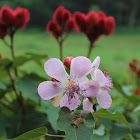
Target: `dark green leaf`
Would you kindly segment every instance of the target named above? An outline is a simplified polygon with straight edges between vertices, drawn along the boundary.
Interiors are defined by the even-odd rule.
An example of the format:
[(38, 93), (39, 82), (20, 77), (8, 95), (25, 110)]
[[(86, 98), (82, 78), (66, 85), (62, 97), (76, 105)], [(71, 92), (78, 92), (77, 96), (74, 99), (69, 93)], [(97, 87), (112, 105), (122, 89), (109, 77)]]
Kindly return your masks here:
[(4, 69), (12, 64), (11, 60), (6, 58), (2, 59), (0, 59), (0, 69)]
[(113, 113), (109, 113), (108, 111), (104, 109), (100, 109), (99, 111), (93, 113), (93, 116), (96, 117), (100, 117), (105, 118), (119, 122), (123, 123), (124, 124), (131, 130), (131, 128), (129, 124), (122, 113), (117, 111)]
[(17, 137), (18, 138), (11, 139), (14, 140), (38, 140), (42, 138), (46, 135), (47, 131), (48, 131), (46, 127), (40, 127), (42, 128), (38, 128), (30, 131)]
[(92, 136), (92, 140), (110, 140), (109, 135), (100, 136), (94, 135)]
[(6, 90), (6, 85), (0, 81), (0, 89), (2, 90)]
[(51, 102), (52, 101), (46, 101), (42, 100), (42, 102), (45, 106), (46, 107), (46, 111), (48, 119), (48, 120), (50, 123), (52, 127), (56, 132), (57, 130), (57, 122), (56, 124), (58, 117), (58, 113), (60, 108), (58, 107), (54, 107)]
[(36, 102), (39, 102), (40, 98), (37, 92), (38, 84), (34, 81), (31, 79), (27, 77), (21, 77), (23, 78), (18, 78), (16, 81), (16, 85), (17, 89), (27, 96), (28, 98)]
[[(60, 111), (58, 120), (57, 121), (57, 125), (59, 130), (64, 131), (65, 131), (66, 136), (67, 140), (90, 140), (93, 134), (93, 129), (92, 127), (94, 126), (95, 122), (93, 117), (91, 113), (87, 113), (82, 111), (76, 111), (73, 113), (67, 108), (62, 108)], [(79, 118), (79, 122), (83, 121), (82, 122), (84, 123), (78, 123), (78, 121), (75, 121), (75, 118)], [(76, 126), (78, 127), (73, 127)], [(83, 120), (82, 118), (83, 116)], [(85, 123), (84, 121), (85, 119)]]
[(111, 136), (110, 135), (110, 140), (120, 140), (126, 136), (124, 135), (126, 135), (131, 132), (130, 131), (125, 125), (119, 123), (115, 123), (115, 124), (111, 130), (110, 134)]

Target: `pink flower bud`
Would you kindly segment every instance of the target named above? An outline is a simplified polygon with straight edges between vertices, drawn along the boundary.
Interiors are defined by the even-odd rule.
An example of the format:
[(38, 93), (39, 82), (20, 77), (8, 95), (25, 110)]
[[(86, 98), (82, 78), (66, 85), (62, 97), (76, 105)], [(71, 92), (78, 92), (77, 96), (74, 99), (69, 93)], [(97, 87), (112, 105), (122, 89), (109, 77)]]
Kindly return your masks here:
[(2, 54), (0, 54), (0, 59), (2, 59)]
[(70, 69), (71, 62), (74, 57), (70, 56), (71, 57), (66, 57), (64, 61), (64, 65), (68, 68)]
[(140, 88), (138, 89), (133, 93), (136, 95), (140, 95)]

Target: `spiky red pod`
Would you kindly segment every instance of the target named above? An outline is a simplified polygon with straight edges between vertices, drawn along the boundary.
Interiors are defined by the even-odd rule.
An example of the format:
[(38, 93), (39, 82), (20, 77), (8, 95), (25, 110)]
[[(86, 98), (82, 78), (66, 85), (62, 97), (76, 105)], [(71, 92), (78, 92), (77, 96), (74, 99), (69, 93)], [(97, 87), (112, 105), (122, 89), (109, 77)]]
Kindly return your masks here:
[(134, 72), (138, 71), (137, 70), (137, 66), (131, 62), (129, 64), (130, 69)]
[(137, 75), (139, 79), (140, 77), (140, 67), (137, 71)]
[(70, 57), (66, 57), (64, 61), (64, 65), (68, 68), (70, 69), (71, 62), (74, 57), (72, 56), (68, 56)]
[(75, 28), (75, 24), (74, 19), (70, 18), (66, 23), (65, 25), (65, 29), (69, 30), (70, 31), (74, 30)]
[(60, 24), (63, 23), (64, 23), (68, 20), (70, 20), (68, 19), (72, 16), (71, 15), (70, 11), (66, 9), (62, 6), (59, 6), (56, 10), (53, 17), (54, 21)]
[(56, 30), (58, 25), (57, 24), (55, 21), (51, 20), (50, 20), (47, 25), (46, 28), (46, 29), (48, 32), (52, 32)]
[(105, 13), (101, 11), (100, 11), (97, 13), (100, 18), (106, 17)]
[(77, 11), (77, 12), (74, 13), (74, 18), (76, 25), (78, 33), (79, 32), (86, 32), (86, 15), (82, 13)]
[(30, 14), (28, 9), (19, 7), (17, 9), (16, 7), (15, 14), (15, 18), (14, 25), (17, 29), (21, 29), (25, 27), (30, 18)]
[(111, 16), (107, 17), (106, 16), (105, 23), (105, 32), (104, 30), (105, 35), (107, 35), (108, 36), (113, 34), (114, 30), (116, 25), (115, 18)]
[(55, 29), (52, 33), (53, 36), (57, 38), (61, 36), (63, 32), (61, 27), (58, 25), (57, 26), (56, 31)]
[(3, 23), (4, 24), (8, 26), (13, 26), (15, 17), (13, 9), (12, 9), (9, 7), (5, 5), (5, 6), (2, 7), (0, 14), (0, 18)]
[(93, 12), (95, 11), (90, 11), (87, 16), (86, 27), (87, 25), (87, 30), (92, 31), (90, 30), (94, 30), (95, 25), (97, 24), (99, 19), (97, 13)]
[(133, 93), (136, 95), (140, 95), (140, 88), (138, 89)]

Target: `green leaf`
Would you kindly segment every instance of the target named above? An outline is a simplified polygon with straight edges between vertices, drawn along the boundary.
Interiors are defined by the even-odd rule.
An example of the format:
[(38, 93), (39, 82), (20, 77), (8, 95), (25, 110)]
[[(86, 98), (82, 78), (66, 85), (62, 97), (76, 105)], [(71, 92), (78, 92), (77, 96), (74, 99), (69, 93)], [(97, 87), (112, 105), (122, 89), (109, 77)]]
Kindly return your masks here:
[(40, 61), (43, 59), (49, 57), (47, 55), (41, 54), (27, 53), (23, 56), (20, 56), (16, 57), (13, 61), (13, 67), (17, 67), (22, 65), (27, 62), (32, 60), (36, 62), (36, 63), (40, 65), (42, 63)]
[(105, 126), (101, 125), (96, 129), (94, 129), (93, 133), (94, 135), (103, 136), (105, 132), (104, 127)]
[(38, 140), (42, 138), (46, 135), (47, 131), (48, 131), (46, 127), (40, 127), (42, 128), (38, 128), (30, 131), (21, 135), (16, 138), (15, 138), (11, 140)]
[(6, 85), (0, 81), (0, 89), (2, 90), (6, 90)]
[[(90, 140), (92, 137), (93, 133), (93, 129), (92, 127), (94, 126), (95, 122), (93, 117), (91, 113), (87, 113), (82, 111), (76, 111), (73, 113), (67, 108), (61, 108), (57, 122), (58, 129), (61, 131), (65, 131), (66, 136), (67, 140)], [(74, 120), (76, 119), (74, 118), (79, 118), (78, 120), (81, 119), (79, 120), (83, 121), (83, 123), (76, 123), (79, 122)], [(78, 124), (79, 126), (80, 127), (76, 127), (73, 126), (75, 124), (75, 126)], [(81, 118), (82, 116), (84, 119)], [(73, 124), (72, 126), (72, 121), (73, 123)], [(85, 119), (85, 123), (84, 121)]]
[(92, 136), (92, 140), (110, 140), (109, 135), (100, 136), (94, 135)]
[(129, 132), (130, 134), (130, 130), (124, 125), (119, 123), (115, 123), (115, 124), (111, 130), (110, 135), (110, 140), (120, 140), (125, 137)]
[(34, 81), (31, 79), (27, 77), (21, 77), (23, 78), (18, 78), (16, 81), (16, 86), (19, 91), (20, 91), (30, 99), (36, 102), (39, 102), (40, 98), (37, 92), (38, 84)]
[(46, 109), (47, 116), (48, 120), (50, 123), (53, 129), (56, 131), (58, 130), (57, 127), (57, 123), (55, 122), (57, 122), (59, 110), (61, 108), (53, 106), (50, 100), (48, 101), (41, 100), (44, 105), (45, 105)]
[(131, 128), (129, 124), (122, 113), (117, 111), (113, 113), (109, 113), (108, 111), (104, 109), (100, 109), (99, 111), (95, 112), (93, 112), (93, 116), (96, 117), (100, 117), (105, 118), (119, 122), (123, 123), (124, 124), (131, 130)]
[(140, 101), (140, 97), (134, 95), (130, 96), (127, 95), (122, 88), (120, 84), (115, 81), (113, 81), (113, 83), (114, 87), (118, 90), (116, 91), (120, 91), (118, 92), (120, 93), (127, 99), (131, 102), (136, 105), (139, 105)]
[(0, 137), (4, 135), (2, 134), (4, 134), (7, 123), (7, 116), (6, 116), (2, 114), (0, 114)]
[(4, 59), (0, 59), (0, 69), (4, 69), (12, 64), (11, 60), (6, 58), (2, 58)]
[(13, 138), (18, 136), (24, 133), (33, 129), (41, 127), (47, 124), (47, 115), (44, 113), (38, 112), (34, 112), (29, 114), (23, 115), (19, 114), (13, 115), (9, 117), (7, 122), (8, 124), (6, 128), (7, 133), (7, 137), (9, 138)]

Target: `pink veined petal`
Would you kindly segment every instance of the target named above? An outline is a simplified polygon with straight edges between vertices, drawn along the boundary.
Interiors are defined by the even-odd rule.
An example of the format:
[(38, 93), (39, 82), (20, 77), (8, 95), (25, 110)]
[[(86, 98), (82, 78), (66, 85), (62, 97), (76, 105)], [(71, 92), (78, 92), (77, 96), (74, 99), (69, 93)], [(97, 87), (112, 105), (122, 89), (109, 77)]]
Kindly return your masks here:
[(68, 80), (69, 76), (66, 71), (63, 64), (59, 59), (53, 58), (51, 59), (50, 59), (45, 63), (44, 68), (47, 74), (51, 77), (52, 77), (61, 82), (64, 83)]
[(81, 100), (80, 95), (75, 94), (75, 96), (71, 98), (68, 97), (66, 93), (62, 98), (60, 103), (60, 107), (66, 107), (70, 109), (70, 110), (74, 110), (75, 109), (81, 104)]
[(62, 93), (64, 93), (65, 89), (66, 88), (62, 87), (61, 83), (59, 82), (45, 81), (41, 83), (40, 83), (38, 87), (38, 93), (42, 99), (47, 100), (51, 99), (56, 96)]
[(110, 96), (107, 91), (100, 90), (97, 96), (97, 100), (99, 104), (102, 108), (107, 109), (111, 106), (112, 102), (112, 100)]
[(85, 97), (95, 98), (97, 95), (99, 91), (99, 85), (97, 81), (90, 80), (86, 83), (78, 85), (80, 86), (81, 95), (82, 93), (83, 97), (84, 97), (87, 98)]
[(101, 70), (97, 69), (95, 69), (94, 76), (92, 76), (92, 80), (93, 79), (99, 83), (100, 87), (104, 87), (104, 86), (106, 82), (106, 78)]
[(79, 78), (79, 79), (84, 77), (89, 74), (92, 68), (92, 64), (90, 60), (88, 58), (81, 56), (79, 56), (77, 57), (73, 59), (72, 59), (71, 63), (70, 72), (70, 76), (73, 76), (75, 78)]
[(98, 69), (100, 62), (100, 57), (98, 55), (93, 62), (92, 64), (92, 68), (91, 75), (93, 75), (93, 74), (96, 68), (97, 69)]
[(87, 98), (83, 100), (83, 109), (86, 111), (93, 112), (93, 104), (87, 99), (89, 98)]

